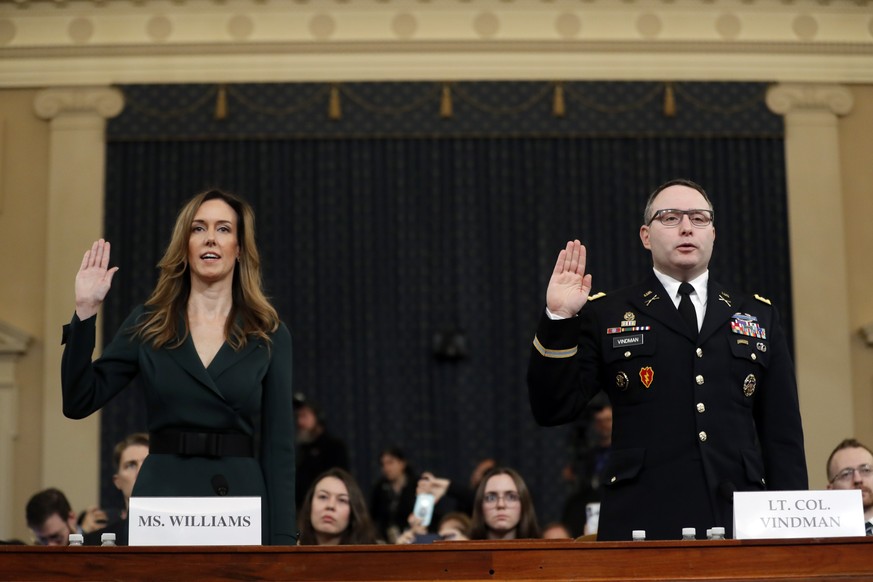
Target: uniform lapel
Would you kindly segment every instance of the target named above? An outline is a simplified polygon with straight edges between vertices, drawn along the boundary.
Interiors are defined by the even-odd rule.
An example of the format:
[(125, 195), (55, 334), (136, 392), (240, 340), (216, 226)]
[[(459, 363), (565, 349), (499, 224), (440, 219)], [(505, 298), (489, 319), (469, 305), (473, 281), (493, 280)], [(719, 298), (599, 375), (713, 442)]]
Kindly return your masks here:
[(724, 322), (730, 318), (732, 314), (736, 313), (740, 305), (741, 297), (733, 294), (723, 286), (710, 278), (709, 283), (706, 311), (700, 334), (700, 342), (702, 343), (717, 331)]
[(657, 320), (674, 331), (691, 339), (695, 339), (685, 322), (681, 317), (676, 307), (656, 276), (652, 273), (645, 283), (637, 287), (636, 291), (631, 294), (631, 303), (637, 307), (639, 311)]

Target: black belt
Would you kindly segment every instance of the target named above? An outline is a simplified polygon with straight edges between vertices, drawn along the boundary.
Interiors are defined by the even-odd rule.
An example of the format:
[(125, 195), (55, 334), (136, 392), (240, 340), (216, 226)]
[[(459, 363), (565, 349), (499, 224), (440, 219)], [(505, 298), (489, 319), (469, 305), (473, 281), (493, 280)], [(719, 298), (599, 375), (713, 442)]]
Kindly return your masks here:
[(150, 432), (149, 439), (149, 452), (157, 454), (176, 454), (186, 456), (220, 457), (229, 456), (254, 457), (254, 446), (252, 436), (236, 433), (211, 433), (193, 432), (171, 429), (167, 429), (156, 432)]

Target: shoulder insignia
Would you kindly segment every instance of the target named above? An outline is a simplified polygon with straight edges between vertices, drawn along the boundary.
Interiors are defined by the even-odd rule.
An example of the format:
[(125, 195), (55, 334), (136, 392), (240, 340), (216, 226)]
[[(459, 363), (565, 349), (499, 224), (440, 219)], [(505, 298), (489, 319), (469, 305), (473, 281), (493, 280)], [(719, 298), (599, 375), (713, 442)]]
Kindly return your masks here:
[(589, 295), (588, 300), (589, 301), (593, 301), (603, 297), (606, 296), (606, 292), (599, 292), (593, 295)]
[(754, 298), (768, 305), (772, 305), (770, 300), (757, 294), (754, 294)]

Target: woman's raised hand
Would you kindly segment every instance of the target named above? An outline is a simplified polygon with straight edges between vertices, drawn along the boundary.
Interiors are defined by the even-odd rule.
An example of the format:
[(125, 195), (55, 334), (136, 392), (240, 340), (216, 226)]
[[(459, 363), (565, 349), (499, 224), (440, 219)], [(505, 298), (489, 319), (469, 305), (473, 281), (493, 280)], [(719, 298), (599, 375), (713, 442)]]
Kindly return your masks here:
[(85, 252), (83, 259), (75, 280), (76, 306), (76, 312), (80, 320), (84, 320), (96, 314), (111, 286), (112, 279), (119, 267), (108, 268), (110, 256), (110, 243), (102, 238), (93, 243), (91, 249)]

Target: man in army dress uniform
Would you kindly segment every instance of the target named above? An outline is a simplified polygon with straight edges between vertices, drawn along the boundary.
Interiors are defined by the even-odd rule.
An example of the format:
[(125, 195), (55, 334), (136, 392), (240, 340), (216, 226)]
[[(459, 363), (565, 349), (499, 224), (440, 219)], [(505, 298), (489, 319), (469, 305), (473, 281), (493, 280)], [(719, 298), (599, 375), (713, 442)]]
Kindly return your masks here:
[(633, 529), (645, 529), (648, 539), (680, 539), (682, 527), (695, 527), (699, 538), (712, 526), (722, 526), (731, 535), (733, 491), (808, 489), (802, 430), (793, 365), (775, 308), (763, 297), (738, 293), (711, 279), (708, 269), (715, 238), (713, 206), (702, 187), (688, 180), (673, 180), (657, 188), (648, 199), (639, 238), (652, 255), (654, 270), (642, 283), (608, 294), (591, 294), (592, 277), (585, 272), (586, 250), (577, 239), (560, 251), (547, 290), (547, 306), (536, 331), (528, 371), (529, 400), (538, 424), (552, 426), (573, 421), (600, 390), (606, 391), (614, 410), (612, 451), (604, 473), (604, 492), (597, 538), (601, 540), (629, 540)]

